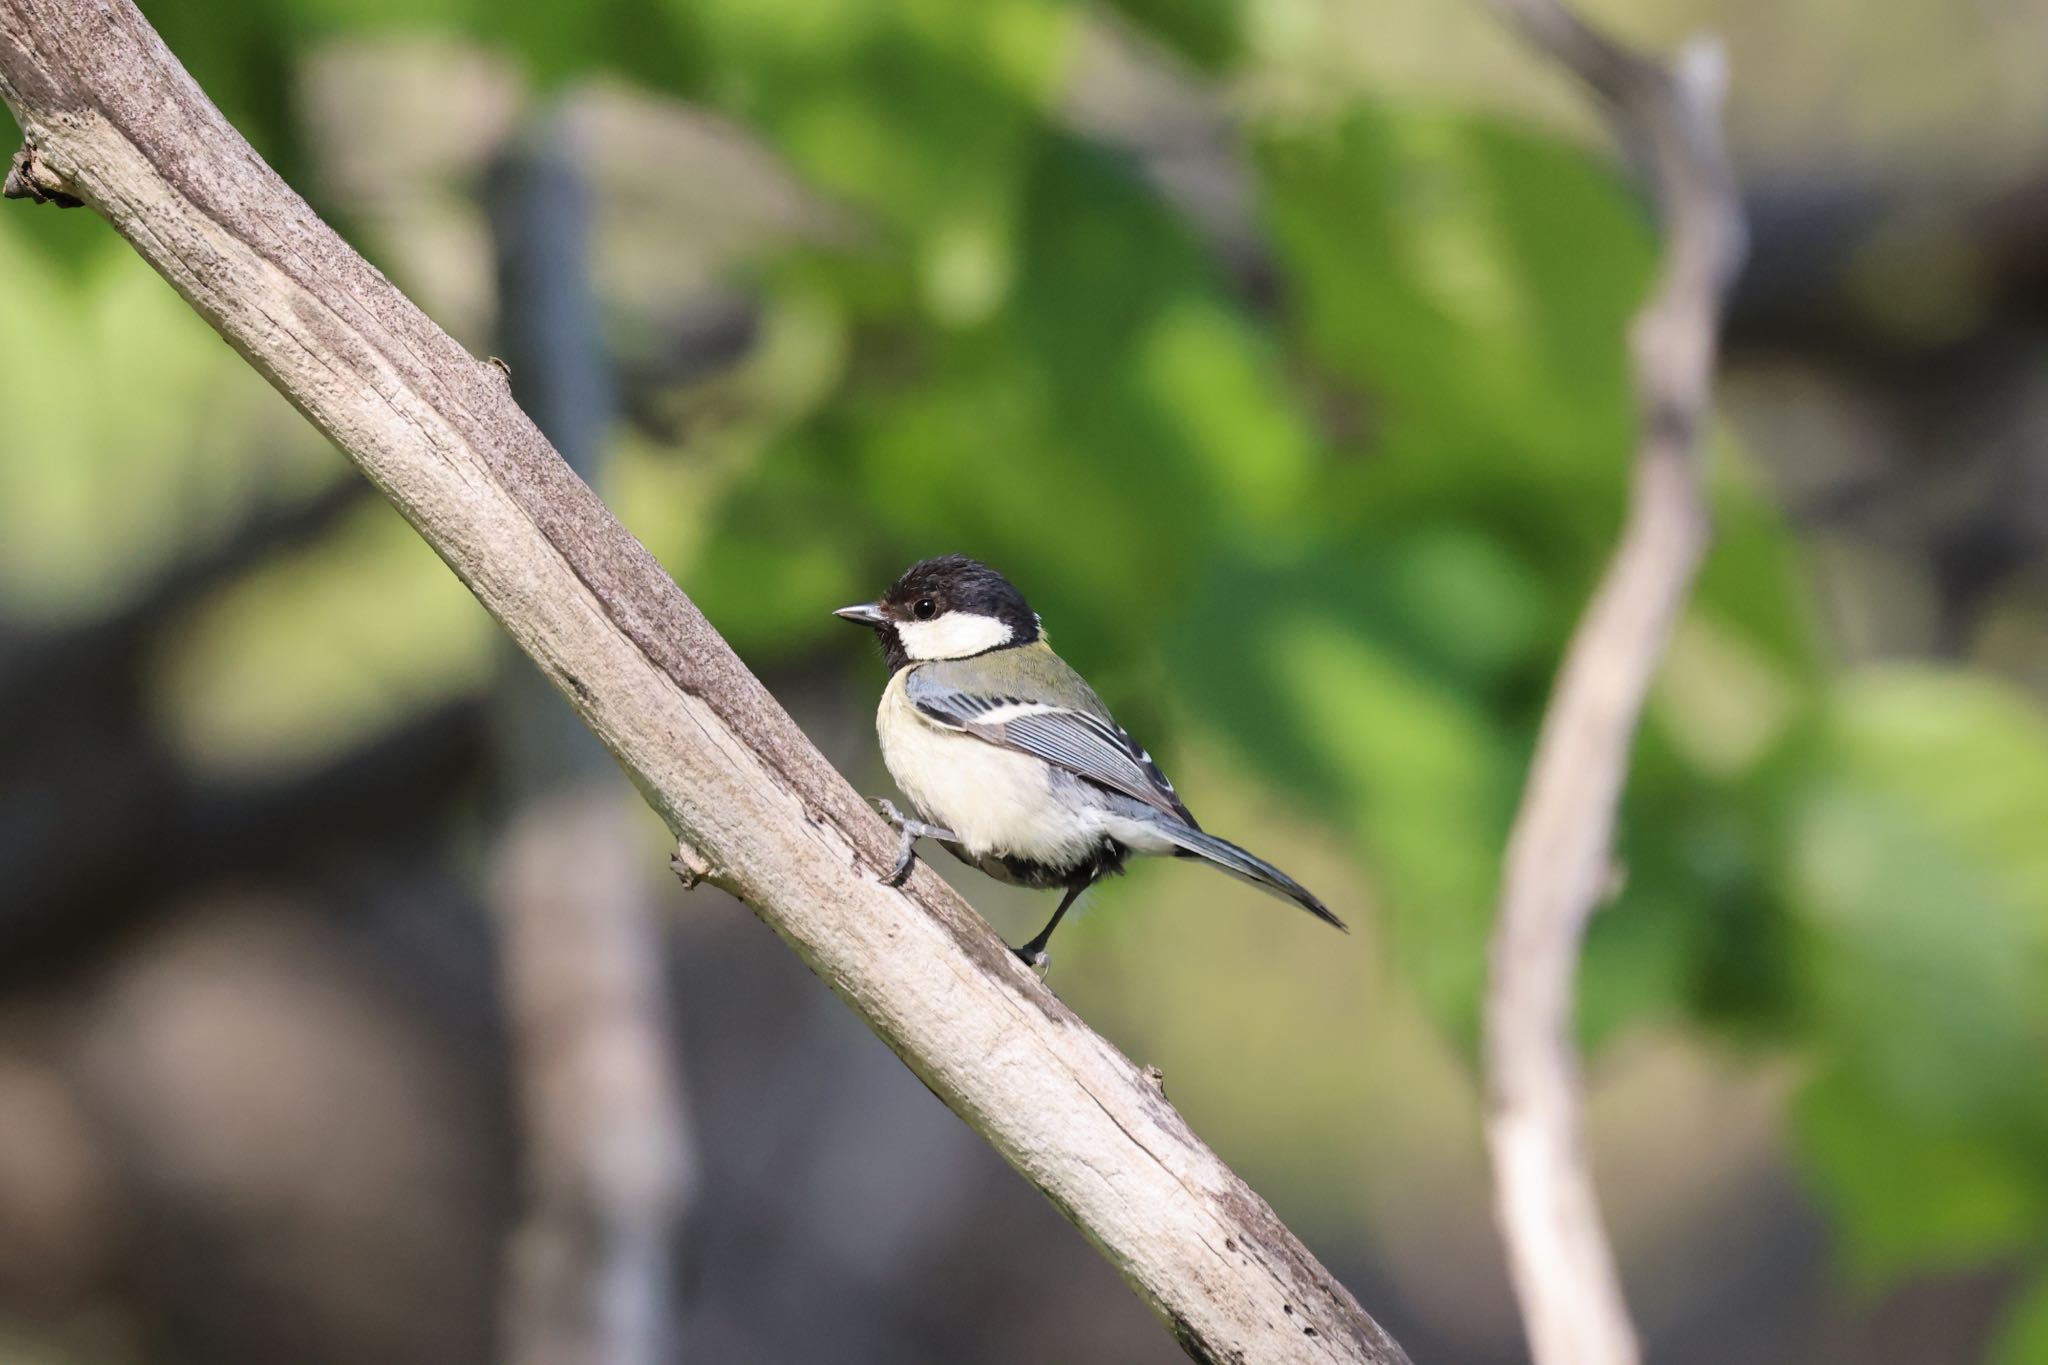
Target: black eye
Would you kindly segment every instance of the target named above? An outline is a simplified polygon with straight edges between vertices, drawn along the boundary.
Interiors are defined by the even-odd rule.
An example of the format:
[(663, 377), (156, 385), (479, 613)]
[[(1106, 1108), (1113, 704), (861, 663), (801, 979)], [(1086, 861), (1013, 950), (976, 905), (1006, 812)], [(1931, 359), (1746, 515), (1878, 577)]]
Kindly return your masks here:
[(918, 600), (913, 609), (915, 616), (921, 620), (929, 620), (935, 615), (935, 603), (930, 597)]

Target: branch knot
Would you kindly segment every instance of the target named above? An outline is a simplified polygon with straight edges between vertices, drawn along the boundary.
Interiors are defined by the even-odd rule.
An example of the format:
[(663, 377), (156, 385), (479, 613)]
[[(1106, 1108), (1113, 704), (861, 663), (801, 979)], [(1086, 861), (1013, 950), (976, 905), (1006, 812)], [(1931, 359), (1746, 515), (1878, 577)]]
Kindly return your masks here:
[(670, 867), (686, 890), (694, 888), (705, 881), (714, 878), (716, 871), (708, 859), (685, 840), (679, 838), (675, 851), (670, 858)]
[(61, 208), (82, 207), (83, 201), (71, 193), (69, 182), (55, 172), (41, 157), (32, 145), (25, 143), (15, 153), (0, 193), (0, 198), (13, 199), (25, 198), (39, 204), (46, 203)]

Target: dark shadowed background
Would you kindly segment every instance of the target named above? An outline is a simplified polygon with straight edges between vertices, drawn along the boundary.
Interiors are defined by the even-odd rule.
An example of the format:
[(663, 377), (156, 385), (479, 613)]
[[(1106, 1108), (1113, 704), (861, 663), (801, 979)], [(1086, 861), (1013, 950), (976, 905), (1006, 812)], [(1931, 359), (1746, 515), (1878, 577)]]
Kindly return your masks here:
[[(174, 50), (250, 139), (343, 233), (477, 353), (505, 357), (523, 401), (857, 786), (888, 793), (870, 729), (882, 664), (829, 610), (873, 595), (912, 558), (960, 549), (1003, 568), (1208, 825), (1288, 867), (1356, 927), (1346, 939), (1226, 878), (1156, 863), (1094, 893), (1061, 934), (1049, 984), (1136, 1059), (1422, 1363), (1523, 1358), (1488, 1204), (1472, 1044), (1501, 845), (1556, 657), (1617, 530), (1631, 426), (1622, 336), (1655, 252), (1644, 207), (1576, 91), (1468, 7), (1409, 0), (619, 0), (607, 4), (225, 0), (144, 6)], [(1173, 1361), (1179, 1353), (1091, 1248), (920, 1086), (741, 905), (675, 885), (658, 826), (398, 517), (94, 216), (9, 204), (0, 219), (0, 1359), (15, 1365), (468, 1364), (498, 1357), (544, 1097), (612, 1136), (613, 1111), (537, 1085), (556, 1017), (519, 993), (578, 969), (672, 1043), (673, 1096), (615, 1121), (660, 1124), (681, 1219), (658, 1305), (674, 1358), (723, 1365)], [(1729, 44), (1731, 136), (1754, 218), (1754, 258), (1735, 300), (1712, 460), (1719, 538), (1652, 703), (1623, 817), (1615, 902), (1594, 925), (1582, 995), (1596, 1175), (1650, 1358), (1662, 1362), (2048, 1362), (2048, 91), (2048, 0), (1898, 0), (1876, 5), (1610, 0), (1591, 10), (1657, 48), (1709, 26)], [(1014, 942), (1051, 906), (934, 859)]]

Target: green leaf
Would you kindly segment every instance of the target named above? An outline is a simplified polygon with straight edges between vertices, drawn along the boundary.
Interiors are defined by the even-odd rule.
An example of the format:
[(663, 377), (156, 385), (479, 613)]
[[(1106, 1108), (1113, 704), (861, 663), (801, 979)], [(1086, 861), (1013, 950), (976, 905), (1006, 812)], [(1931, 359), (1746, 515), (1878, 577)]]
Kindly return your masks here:
[(1218, 71), (1228, 67), (1244, 53), (1244, 20), (1240, 0), (1112, 0), (1113, 8), (1171, 50), (1205, 70)]
[[(1223, 293), (1211, 262), (1128, 164), (1068, 139), (1050, 137), (1033, 150), (1015, 238), (1026, 247), (1014, 262), (1015, 283), (987, 318), (968, 328), (929, 315), (910, 292), (877, 288), (877, 262), (810, 262), (806, 282), (862, 321), (843, 380), (803, 431), (778, 441), (734, 484), (701, 568), (676, 566), (694, 589), (701, 579), (715, 621), (737, 609), (732, 541), (752, 539), (790, 554), (837, 557), (870, 594), (915, 556), (970, 550), (1010, 572), (1050, 623), (1056, 642), (1114, 692), (1114, 667), (1143, 668), (1142, 645), (1177, 615), (1202, 560), (1223, 550), (1298, 538), (1328, 514), (1316, 487), (1324, 452), (1283, 378), (1279, 352)], [(798, 647), (832, 625), (782, 619), (770, 603), (757, 602), (749, 619), (791, 628), (783, 646)]]
[(1804, 968), (1816, 1032), (1828, 1048), (1820, 1074), (1798, 1107), (1801, 1147), (1819, 1189), (1846, 1229), (1851, 1263), (1868, 1276), (1894, 1275), (1912, 1267), (1968, 1265), (2048, 1238), (2048, 1085), (2048, 845), (2048, 720), (2022, 695), (1987, 679), (1932, 668), (1872, 670), (1843, 686), (1828, 715), (1824, 774), (1797, 810), (1790, 876), (1808, 947)]
[(1010, 237), (1021, 176), (1030, 168), (1063, 65), (1071, 22), (1070, 10), (1049, 0), (993, 0), (965, 6), (946, 0), (691, 0), (674, 8), (687, 12), (706, 46), (708, 97), (760, 129), (812, 183), (859, 206), (912, 246), (930, 307), (955, 321), (983, 317), (1005, 294), (1016, 244)]
[(2009, 1312), (2000, 1328), (1989, 1357), (1993, 1365), (2048, 1365), (2048, 1273), (2043, 1273), (2022, 1296), (2017, 1306)]
[[(1480, 701), (1472, 656), (1417, 617), (1433, 584), (1468, 574), (1490, 583), (1497, 567), (1479, 544), (1421, 533), (1374, 556), (1332, 551), (1285, 566), (1229, 565), (1209, 574), (1175, 637), (1173, 659), (1185, 701), (1278, 788), (1305, 794), (1313, 814), (1350, 828), (1384, 894), (1396, 951), (1440, 1026), (1469, 1039), (1476, 1023), (1499, 848), (1514, 792), (1513, 752)], [(1511, 640), (1527, 601), (1503, 583), (1485, 607)]]
[(1651, 256), (1646, 224), (1609, 173), (1575, 149), (1482, 116), (1361, 107), (1334, 126), (1271, 123), (1261, 130), (1256, 152), (1267, 216), (1290, 283), (1287, 297), (1304, 345), (1317, 364), (1375, 398), (1390, 444), (1416, 458), (1454, 456), (1444, 473), (1460, 479), (1576, 475), (1609, 480), (1622, 465), (1632, 427), (1622, 337), (1646, 282)]
[[(0, 608), (22, 618), (76, 619), (120, 601), (151, 573), (242, 517), (256, 500), (290, 486), (309, 487), (335, 474), (337, 462), (320, 439), (121, 241), (85, 213), (62, 215), (95, 237), (67, 267), (18, 227), (27, 213), (0, 215), (0, 275), (8, 280), (11, 315), (28, 322), (0, 329), (0, 409), (7, 412), (10, 436), (0, 447)], [(119, 401), (108, 401), (108, 376), (118, 376)]]

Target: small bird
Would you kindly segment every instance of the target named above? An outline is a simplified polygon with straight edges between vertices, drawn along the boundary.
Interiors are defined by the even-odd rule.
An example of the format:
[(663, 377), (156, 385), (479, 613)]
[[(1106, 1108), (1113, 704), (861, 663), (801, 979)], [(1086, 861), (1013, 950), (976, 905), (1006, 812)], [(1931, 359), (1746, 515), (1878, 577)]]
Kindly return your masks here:
[(1239, 847), (1203, 831), (1149, 754), (1121, 728), (1090, 686), (1046, 644), (1040, 619), (1017, 588), (996, 571), (967, 556), (951, 555), (917, 562), (878, 601), (841, 608), (834, 615), (875, 630), (891, 674), (876, 720), (886, 767), (923, 818), (907, 818), (886, 800), (876, 803), (902, 834), (901, 852), (887, 881), (896, 885), (909, 873), (917, 837), (943, 842), (964, 861), (1001, 881), (1037, 889), (1064, 888), (1065, 893), (1043, 931), (1015, 952), (1029, 967), (1043, 966), (1050, 937), (1075, 899), (1098, 879), (1121, 872), (1134, 853), (1197, 858), (1295, 903), (1341, 930), (1347, 926), (1290, 876)]

